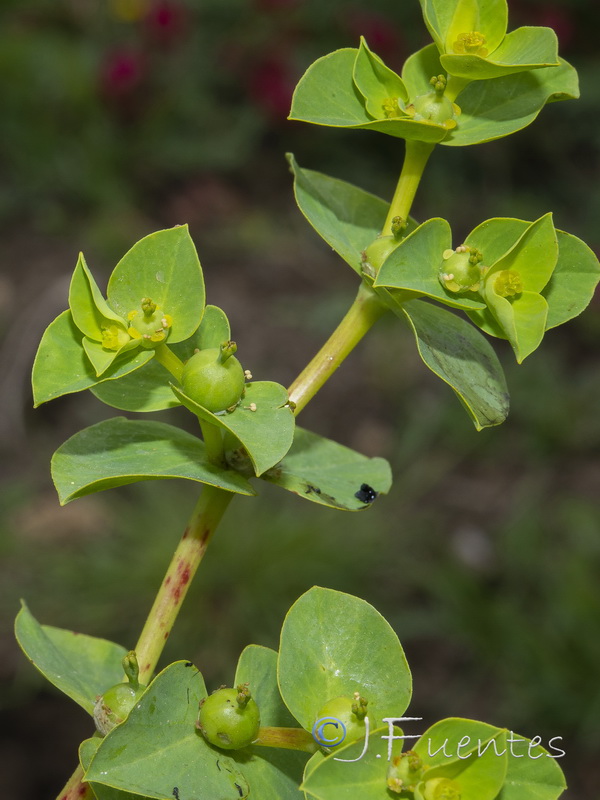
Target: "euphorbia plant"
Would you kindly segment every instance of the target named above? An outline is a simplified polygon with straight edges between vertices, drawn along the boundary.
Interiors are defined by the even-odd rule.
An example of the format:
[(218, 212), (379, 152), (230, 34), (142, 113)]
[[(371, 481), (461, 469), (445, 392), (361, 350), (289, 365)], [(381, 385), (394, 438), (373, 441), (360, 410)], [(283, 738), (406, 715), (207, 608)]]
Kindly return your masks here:
[(385, 620), (366, 601), (316, 587), (296, 601), (283, 624), (279, 652), (251, 644), (241, 655), (231, 684), (208, 697), (201, 673), (191, 662), (178, 661), (154, 676), (158, 659), (209, 541), (233, 496), (255, 496), (264, 480), (315, 503), (346, 511), (365, 510), (392, 485), (388, 462), (367, 457), (295, 425), (295, 418), (380, 317), (391, 313), (407, 324), (424, 363), (454, 390), (478, 429), (502, 423), (508, 414), (508, 394), (500, 362), (484, 334), (508, 340), (520, 363), (539, 346), (546, 331), (576, 316), (588, 305), (600, 275), (600, 266), (590, 249), (574, 236), (556, 229), (550, 213), (534, 221), (498, 217), (479, 223), (462, 243), (453, 239), (449, 222), (435, 217), (420, 224), (409, 216), (413, 199), (434, 145), (459, 146), (481, 143), (516, 132), (533, 121), (546, 103), (577, 96), (576, 71), (558, 56), (556, 38), (550, 29), (522, 28), (507, 34), (506, 0), (421, 0), (425, 22), (435, 42), (411, 56), (398, 76), (361, 40), (359, 48), (346, 48), (319, 59), (299, 81), (290, 118), (328, 126), (369, 129), (406, 140), (405, 161), (391, 204), (343, 181), (301, 167), (290, 155), (297, 205), (313, 227), (357, 274), (358, 295), (332, 336), (287, 390), (276, 383), (252, 379), (223, 310), (206, 304), (201, 265), (185, 225), (155, 233), (139, 241), (114, 268), (104, 297), (81, 255), (69, 291), (69, 308), (46, 328), (32, 371), (35, 404), (87, 388), (108, 405), (129, 412), (150, 412), (183, 405), (198, 421), (202, 438), (165, 423), (115, 417), (77, 433), (55, 452), (51, 471), (61, 502), (135, 481), (179, 477), (205, 485), (134, 649), (38, 624), (25, 606), (16, 620), (17, 638), (30, 659), (50, 680), (95, 717), (99, 733), (81, 744), (80, 766), (59, 797), (201, 799), (253, 797), (383, 800), (395, 796), (425, 800), (554, 800), (566, 787), (553, 741), (530, 740), (501, 727), (466, 719), (444, 719), (412, 739), (399, 730), (411, 697), (411, 677), (400, 642)]

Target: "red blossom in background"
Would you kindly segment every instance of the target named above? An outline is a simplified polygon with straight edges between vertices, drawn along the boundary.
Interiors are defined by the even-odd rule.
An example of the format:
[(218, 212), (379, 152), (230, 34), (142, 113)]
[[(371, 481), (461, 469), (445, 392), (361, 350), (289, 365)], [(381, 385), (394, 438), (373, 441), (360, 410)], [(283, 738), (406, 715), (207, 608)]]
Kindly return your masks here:
[(149, 35), (154, 41), (165, 46), (173, 45), (180, 40), (185, 33), (189, 12), (185, 5), (175, 0), (157, 0), (149, 6), (144, 22)]
[(287, 61), (281, 55), (270, 55), (256, 63), (250, 68), (247, 80), (248, 92), (254, 103), (266, 113), (272, 120), (281, 121), (287, 118), (289, 112), (294, 86), (294, 81)]
[(119, 99), (128, 97), (139, 87), (145, 75), (145, 63), (142, 55), (138, 50), (124, 48), (107, 52), (100, 66), (100, 85), (102, 93), (111, 99)]
[(357, 42), (362, 34), (365, 38), (370, 48), (394, 68), (399, 68), (405, 59), (407, 52), (402, 39), (398, 31), (398, 25), (388, 18), (380, 14), (372, 12), (365, 12), (355, 9), (345, 13), (341, 23), (343, 29), (349, 33), (353, 41)]
[(571, 16), (567, 9), (559, 6), (546, 6), (539, 9), (536, 19), (535, 24), (553, 28), (558, 36), (561, 48), (568, 49), (573, 40), (575, 35), (575, 26)]

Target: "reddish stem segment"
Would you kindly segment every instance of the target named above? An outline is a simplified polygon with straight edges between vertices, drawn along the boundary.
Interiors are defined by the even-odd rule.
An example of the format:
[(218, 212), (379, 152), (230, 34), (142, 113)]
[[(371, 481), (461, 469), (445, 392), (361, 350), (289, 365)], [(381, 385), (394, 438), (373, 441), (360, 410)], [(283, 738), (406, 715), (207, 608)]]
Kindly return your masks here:
[(174, 554), (153, 604), (135, 649), (140, 668), (139, 681), (143, 684), (147, 683), (152, 675), (192, 580), (201, 562), (209, 542), (234, 494), (206, 484)]
[(89, 784), (83, 782), (83, 768), (79, 765), (61, 792), (57, 797), (57, 800), (93, 800), (94, 795)]

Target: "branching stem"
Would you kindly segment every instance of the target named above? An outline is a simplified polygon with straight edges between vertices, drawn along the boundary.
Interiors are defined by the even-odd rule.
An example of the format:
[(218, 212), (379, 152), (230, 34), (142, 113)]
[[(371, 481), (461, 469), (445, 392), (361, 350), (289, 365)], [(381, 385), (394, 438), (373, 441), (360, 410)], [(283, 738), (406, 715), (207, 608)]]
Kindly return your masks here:
[(418, 141), (406, 140), (405, 157), (401, 174), (388, 213), (383, 229), (382, 234), (387, 235), (392, 233), (392, 222), (396, 215), (407, 221), (410, 210), (425, 167), (435, 145)]
[(374, 324), (387, 310), (371, 289), (362, 283), (355, 300), (345, 316), (331, 336), (307, 366), (289, 387), (289, 397), (297, 416), (325, 383)]

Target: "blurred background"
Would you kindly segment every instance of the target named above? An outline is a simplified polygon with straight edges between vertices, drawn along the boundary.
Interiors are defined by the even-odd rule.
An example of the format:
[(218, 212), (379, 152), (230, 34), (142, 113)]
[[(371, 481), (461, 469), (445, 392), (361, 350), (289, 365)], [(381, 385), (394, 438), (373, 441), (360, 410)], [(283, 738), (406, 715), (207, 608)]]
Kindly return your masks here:
[[(257, 377), (288, 384), (331, 332), (355, 293), (356, 277), (317, 237), (295, 208), (284, 152), (293, 151), (302, 165), (352, 181), (389, 199), (401, 164), (403, 143), (367, 132), (343, 132), (286, 122), (293, 86), (311, 61), (337, 47), (357, 45), (360, 33), (394, 69), (428, 40), (416, 0), (3, 0), (0, 9), (0, 436), (2, 488), (0, 495), (0, 796), (31, 800), (53, 799), (76, 764), (76, 745), (91, 732), (87, 715), (44, 683), (15, 647), (11, 624), (22, 596), (40, 621), (133, 645), (196, 496), (197, 487), (183, 483), (141, 484), (82, 499), (60, 509), (49, 476), (49, 456), (70, 434), (115, 413), (86, 392), (31, 410), (30, 367), (43, 329), (66, 306), (68, 281), (81, 249), (102, 285), (119, 257), (140, 237), (162, 227), (189, 222), (204, 267), (209, 301), (227, 310), (243, 364)], [(406, 331), (383, 320), (302, 415), (302, 424), (370, 455), (384, 455), (394, 466), (395, 487), (364, 515), (325, 510), (268, 486), (251, 503), (234, 502), (205, 560), (162, 662), (189, 657), (203, 670), (210, 688), (231, 680), (238, 653), (250, 641), (274, 647), (287, 607), (313, 583), (347, 591), (368, 599), (391, 621), (403, 643), (416, 680), (412, 712), (428, 725), (447, 715), (480, 718), (530, 736), (562, 736), (571, 798), (597, 798), (600, 736), (600, 437), (598, 348), (600, 302), (594, 302), (580, 320), (549, 333), (542, 347), (519, 368), (505, 342), (497, 347), (507, 373), (514, 408), (504, 426), (477, 434), (453, 394), (423, 366)], [(600, 11), (586, 0), (512, 0), (510, 23), (554, 26), (564, 54), (581, 72), (582, 100), (550, 105), (530, 128), (506, 139), (472, 148), (437, 148), (413, 210), (416, 217), (448, 216), (458, 240), (486, 217), (507, 215), (533, 219), (552, 209), (557, 224), (600, 250), (600, 74), (597, 41)], [(178, 409), (156, 417), (189, 427), (188, 415)]]

